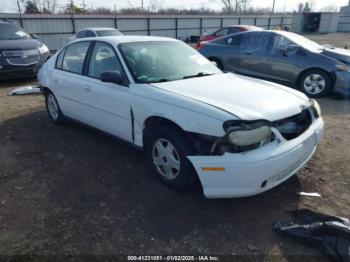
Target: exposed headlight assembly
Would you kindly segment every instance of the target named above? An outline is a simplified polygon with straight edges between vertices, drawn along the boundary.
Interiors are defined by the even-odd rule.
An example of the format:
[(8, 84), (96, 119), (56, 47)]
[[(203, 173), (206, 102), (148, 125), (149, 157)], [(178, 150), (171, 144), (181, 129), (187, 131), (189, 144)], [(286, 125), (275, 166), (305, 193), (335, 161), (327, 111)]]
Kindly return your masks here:
[[(239, 124), (240, 123), (235, 121), (227, 124), (227, 121), (224, 125), (225, 130), (227, 131), (227, 135), (228, 141), (232, 144), (239, 146), (248, 146), (260, 143), (265, 141), (272, 136), (272, 131), (270, 127), (264, 122), (247, 123), (243, 123)], [(228, 126), (235, 122), (240, 125), (233, 125), (229, 127)]]
[(314, 101), (314, 106), (319, 116), (323, 115), (322, 114), (321, 108), (319, 104), (316, 100), (312, 100)]
[(318, 102), (314, 99), (310, 99), (310, 102), (312, 106), (312, 108), (314, 111), (315, 118), (317, 118), (321, 116), (322, 114), (321, 108)]
[(341, 71), (343, 71), (350, 72), (350, 67), (344, 64), (340, 64), (336, 65), (337, 69)]
[(48, 53), (49, 51), (49, 50), (46, 45), (42, 44), (38, 49), (38, 50), (41, 54), (45, 53)]
[(256, 144), (264, 141), (271, 136), (272, 132), (270, 127), (266, 126), (262, 126), (260, 127), (255, 129), (249, 130), (242, 130), (232, 131), (228, 133), (228, 137), (230, 142), (235, 145), (242, 146), (247, 146)]

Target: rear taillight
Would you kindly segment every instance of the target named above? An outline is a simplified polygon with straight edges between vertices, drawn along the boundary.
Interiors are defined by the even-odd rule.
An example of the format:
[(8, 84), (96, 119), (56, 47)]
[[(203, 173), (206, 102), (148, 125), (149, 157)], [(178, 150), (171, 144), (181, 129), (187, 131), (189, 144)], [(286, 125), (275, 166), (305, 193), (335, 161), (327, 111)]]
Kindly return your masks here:
[(196, 49), (199, 50), (204, 47), (205, 44), (203, 42), (199, 42), (198, 44), (197, 42)]

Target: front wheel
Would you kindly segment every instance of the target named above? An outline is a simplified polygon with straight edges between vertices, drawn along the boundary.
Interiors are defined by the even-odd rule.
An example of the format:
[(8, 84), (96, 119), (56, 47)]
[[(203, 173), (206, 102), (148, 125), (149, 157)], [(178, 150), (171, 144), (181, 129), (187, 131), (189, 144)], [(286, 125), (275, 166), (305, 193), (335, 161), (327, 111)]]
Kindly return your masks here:
[(328, 73), (321, 70), (313, 69), (315, 70), (310, 70), (304, 73), (303, 74), (300, 79), (299, 83), (299, 87), (301, 91), (305, 93), (307, 96), (315, 98), (319, 97), (323, 97), (329, 94), (333, 88), (333, 84), (330, 76)]
[(179, 131), (175, 131), (172, 129), (165, 127), (161, 127), (148, 135), (146, 145), (146, 151), (148, 160), (152, 168), (157, 175), (160, 181), (167, 186), (175, 190), (182, 190), (186, 188), (194, 182), (195, 178), (193, 167), (187, 158), (187, 156), (193, 154), (193, 150), (191, 144), (185, 136)]

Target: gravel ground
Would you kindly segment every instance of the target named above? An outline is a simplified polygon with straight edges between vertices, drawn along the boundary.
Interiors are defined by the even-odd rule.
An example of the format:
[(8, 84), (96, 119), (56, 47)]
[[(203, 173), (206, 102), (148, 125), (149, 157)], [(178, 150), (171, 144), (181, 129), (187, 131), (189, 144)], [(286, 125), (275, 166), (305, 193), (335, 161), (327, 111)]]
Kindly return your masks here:
[[(155, 255), (176, 254), (192, 255), (201, 254), (258, 256), (257, 260), (276, 261), (328, 261), (317, 251), (271, 232), (271, 225), (275, 220), (291, 218), (287, 210), (302, 208), (350, 218), (350, 131), (350, 101), (332, 97), (319, 100), (326, 124), (325, 136), (315, 155), (303, 171), (276, 188), (261, 195), (249, 198), (213, 200), (205, 200), (199, 184), (182, 193), (170, 191), (159, 183), (147, 165), (143, 154), (125, 144), (91, 129), (72, 123), (59, 127), (50, 123), (44, 110), (44, 100), (40, 95), (18, 96), (6, 96), (13, 87), (26, 84), (32, 81), (0, 82), (0, 255), (34, 254), (39, 255), (84, 255), (151, 254)], [(303, 197), (296, 195), (299, 191), (320, 193), (322, 197)]]

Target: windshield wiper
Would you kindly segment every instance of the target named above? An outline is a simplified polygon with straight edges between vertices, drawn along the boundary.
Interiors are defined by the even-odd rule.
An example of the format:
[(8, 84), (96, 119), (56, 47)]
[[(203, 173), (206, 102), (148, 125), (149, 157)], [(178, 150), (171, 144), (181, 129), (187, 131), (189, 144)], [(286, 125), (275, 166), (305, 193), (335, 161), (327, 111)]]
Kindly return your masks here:
[(164, 79), (160, 79), (156, 81), (152, 81), (151, 83), (157, 83), (164, 82), (168, 82), (168, 79), (162, 78)]
[(192, 75), (184, 76), (183, 79), (193, 78), (198, 77), (208, 76), (213, 75), (213, 73), (209, 73), (199, 72), (199, 73)]

